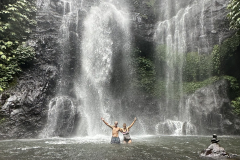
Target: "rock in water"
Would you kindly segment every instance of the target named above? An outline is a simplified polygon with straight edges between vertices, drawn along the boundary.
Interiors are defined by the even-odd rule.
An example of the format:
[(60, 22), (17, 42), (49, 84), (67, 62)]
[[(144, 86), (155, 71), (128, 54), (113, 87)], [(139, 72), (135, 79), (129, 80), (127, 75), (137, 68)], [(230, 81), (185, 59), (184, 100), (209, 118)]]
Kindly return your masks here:
[(223, 147), (219, 147), (221, 146), (217, 143), (214, 143), (212, 144), (205, 150), (201, 153), (201, 156), (204, 157), (209, 157), (214, 158), (225, 157), (229, 158), (228, 152), (227, 154), (225, 150)]
[(201, 156), (204, 157), (218, 158), (223, 157), (230, 158), (229, 154), (227, 153), (226, 152), (224, 148), (223, 147), (219, 147), (221, 146), (217, 143), (221, 140), (217, 140), (217, 135), (215, 134), (213, 134), (213, 139), (211, 141), (212, 143), (206, 150), (202, 151)]

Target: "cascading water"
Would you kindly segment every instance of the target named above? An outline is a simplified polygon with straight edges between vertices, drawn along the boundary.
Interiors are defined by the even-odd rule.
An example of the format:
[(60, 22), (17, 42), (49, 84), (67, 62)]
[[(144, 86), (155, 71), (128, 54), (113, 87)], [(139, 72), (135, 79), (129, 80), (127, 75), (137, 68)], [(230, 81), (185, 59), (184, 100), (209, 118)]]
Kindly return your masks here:
[(74, 129), (75, 126), (74, 125), (75, 121), (76, 109), (73, 103), (70, 99), (71, 98), (59, 96), (51, 100), (49, 105), (48, 116), (48, 122), (46, 127), (41, 135), (43, 138), (55, 136), (62, 136), (64, 137), (69, 135), (69, 133), (72, 133)]
[[(60, 43), (62, 53), (60, 59), (60, 80), (58, 84), (58, 95), (49, 102), (48, 122), (40, 137), (62, 136), (66, 136), (76, 132), (76, 136), (92, 136), (98, 134), (103, 134), (107, 127), (101, 122), (100, 118), (103, 117), (109, 122), (116, 120), (120, 120), (125, 116), (121, 116), (121, 97), (118, 99), (118, 90), (114, 88), (120, 88), (121, 92), (125, 92), (124, 88), (128, 86), (124, 84), (131, 74), (131, 68), (129, 64), (130, 58), (130, 20), (127, 9), (122, 1), (114, 1), (108, 0), (87, 2), (83, 1), (77, 2), (73, 0), (66, 0), (61, 3), (63, 16), (60, 30), (59, 45)], [(67, 117), (61, 116), (67, 112)], [(87, 7), (91, 3), (91, 8)], [(71, 128), (75, 125), (75, 129)], [(59, 132), (61, 128), (63, 131)], [(69, 126), (66, 125), (68, 122)]]
[[(71, 72), (73, 68), (71, 65), (72, 61), (70, 57), (74, 55), (69, 51), (73, 50), (70, 42), (73, 37), (79, 36), (71, 29), (72, 21), (76, 21), (75, 14), (76, 9), (74, 1), (70, 0), (68, 1), (64, 1), (60, 3), (63, 7), (61, 11), (63, 15), (62, 22), (59, 30), (60, 34), (59, 33), (58, 43), (60, 44), (62, 53), (60, 54), (59, 59), (60, 72), (59, 74), (60, 78), (58, 82), (58, 89), (56, 97), (50, 100), (48, 112), (48, 116), (47, 123), (40, 136), (44, 138), (56, 136), (63, 136), (65, 137), (73, 134), (76, 123), (77, 117), (78, 116), (76, 106), (73, 101), (73, 100), (69, 91), (72, 84), (71, 83), (70, 79), (73, 75)], [(46, 12), (50, 12), (48, 6), (52, 5), (50, 1), (46, 1), (43, 5), (43, 10)]]
[[(164, 46), (166, 51), (163, 53), (166, 58), (165, 71), (165, 75), (166, 91), (164, 103), (166, 107), (164, 110), (164, 121), (156, 125), (157, 133), (162, 126), (162, 131), (167, 130), (165, 133), (177, 134), (177, 133), (182, 134), (196, 134), (196, 127), (191, 124), (191, 120), (192, 118), (190, 112), (191, 109), (187, 106), (188, 102), (183, 99), (183, 66), (186, 53), (191, 52), (198, 52), (198, 54), (209, 53), (213, 47), (212, 36), (208, 33), (214, 34), (216, 33), (214, 24), (216, 20), (213, 15), (215, 10), (218, 8), (221, 0), (217, 1), (209, 0), (198, 1), (196, 0), (192, 1), (166, 0), (160, 0), (160, 6), (166, 6), (160, 9), (160, 20), (157, 25), (155, 35), (155, 41), (157, 46)], [(206, 7), (211, 13), (211, 18), (206, 18)], [(175, 100), (178, 95), (177, 104)], [(219, 37), (219, 43), (220, 41), (222, 37)], [(184, 131), (180, 130), (185, 127)]]
[(112, 122), (115, 120), (110, 116), (121, 118), (117, 115), (121, 109), (119, 108), (114, 111), (116, 103), (116, 101), (110, 92), (111, 88), (111, 80), (112, 80), (114, 60), (115, 54), (122, 54), (123, 59), (126, 58), (130, 48), (129, 33), (129, 21), (128, 14), (122, 10), (117, 8), (114, 4), (109, 1), (102, 1), (99, 5), (91, 8), (84, 22), (84, 28), (82, 42), (81, 68), (80, 72), (81, 74), (75, 82), (77, 97), (81, 104), (78, 109), (81, 114), (81, 120), (78, 133), (80, 135), (87, 135), (92, 136), (103, 132), (100, 131), (104, 129), (103, 124), (99, 118), (104, 117), (108, 122)]

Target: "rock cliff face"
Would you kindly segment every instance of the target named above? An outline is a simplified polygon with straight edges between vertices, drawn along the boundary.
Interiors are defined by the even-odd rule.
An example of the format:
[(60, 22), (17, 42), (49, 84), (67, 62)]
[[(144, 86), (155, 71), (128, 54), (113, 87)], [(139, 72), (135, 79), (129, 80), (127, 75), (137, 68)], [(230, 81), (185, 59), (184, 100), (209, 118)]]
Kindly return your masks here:
[(235, 32), (230, 31), (228, 23), (226, 16), (227, 12), (226, 6), (227, 8), (228, 1), (222, 0), (205, 0), (201, 1), (193, 0), (187, 0), (183, 1), (175, 0), (154, 0), (150, 1), (146, 0), (141, 1), (139, 0), (131, 1), (131, 6), (133, 21), (133, 34), (135, 35), (137, 43), (142, 40), (145, 41), (156, 41), (157, 43), (161, 43), (166, 44), (169, 39), (173, 39), (173, 45), (181, 45), (179, 41), (183, 40), (186, 46), (185, 52), (189, 52), (210, 53), (214, 45), (219, 44)]
[[(16, 85), (5, 92), (1, 95), (0, 126), (0, 139), (13, 138), (24, 138), (37, 137), (44, 128), (48, 115), (48, 108), (54, 98), (63, 96), (66, 101), (61, 103), (64, 109), (64, 113), (70, 114), (68, 110), (72, 105), (68, 100), (72, 98), (71, 103), (80, 103), (74, 101), (75, 96), (73, 80), (76, 76), (77, 64), (82, 63), (79, 60), (79, 48), (77, 38), (81, 39), (81, 32), (76, 32), (83, 27), (83, 20), (91, 7), (98, 4), (99, 0), (81, 1), (78, 5), (79, 9), (73, 18), (71, 16), (70, 21), (64, 21), (65, 16), (70, 10), (70, 6), (68, 2), (60, 0), (38, 0), (37, 3), (38, 12), (36, 17), (38, 22), (35, 32), (29, 41), (29, 45), (35, 46), (37, 55), (35, 60), (29, 65), (19, 77)], [(199, 3), (193, 0), (188, 0), (184, 1), (178, 0), (134, 0), (128, 1), (124, 1), (129, 4), (129, 8), (131, 12), (133, 45), (140, 48), (146, 55), (154, 50), (157, 35), (162, 36), (156, 30), (162, 22), (168, 22), (169, 25), (174, 25), (175, 19), (185, 14), (197, 20), (191, 21), (187, 16), (184, 22), (187, 27), (188, 33), (195, 33), (191, 35), (187, 35), (187, 51), (195, 51), (206, 52), (210, 50), (214, 44), (218, 44), (227, 37), (231, 36), (232, 33), (228, 31), (228, 27), (225, 23), (226, 7), (227, 2), (224, 0), (217, 0), (213, 2), (209, 0), (204, 0), (202, 11), (198, 9)], [(215, 132), (220, 133), (235, 134), (239, 133), (240, 123), (233, 115), (227, 94), (227, 85), (225, 81), (221, 81), (206, 88), (199, 90), (194, 94), (186, 98), (186, 105), (190, 110), (192, 123), (197, 127), (198, 133), (205, 134)], [(153, 112), (155, 117), (158, 117), (159, 109), (158, 103), (148, 103), (148, 99), (139, 99), (139, 103), (137, 98), (131, 102), (137, 102), (133, 105), (139, 106), (141, 110), (135, 111), (141, 115), (146, 116), (146, 122)], [(76, 117), (71, 117), (71, 126), (69, 126), (69, 131), (53, 135), (57, 136), (67, 136), (73, 133), (79, 113), (76, 113)], [(63, 48), (61, 40), (68, 34), (69, 44)], [(68, 33), (62, 32), (63, 22), (67, 23), (69, 28)], [(149, 131), (155, 131), (155, 128), (150, 128)], [(169, 32), (173, 32), (174, 28), (171, 28)], [(67, 126), (62, 125), (59, 130)], [(65, 103), (69, 104), (64, 108)], [(156, 119), (153, 123), (158, 123)], [(73, 22), (74, 18), (78, 20)], [(202, 29), (203, 23), (205, 27)], [(142, 110), (145, 111), (144, 115)]]
[(198, 90), (193, 94), (187, 97), (185, 101), (185, 109), (189, 110), (189, 119), (197, 128), (197, 133), (208, 134), (214, 133), (223, 134), (238, 134), (240, 130), (240, 120), (236, 117), (232, 111), (232, 107), (229, 100), (228, 95), (228, 84), (226, 80), (222, 80), (210, 85), (205, 87)]
[(37, 14), (37, 25), (35, 33), (32, 36), (28, 43), (32, 46), (36, 48), (36, 58), (28, 67), (24, 68), (17, 81), (17, 85), (9, 89), (1, 95), (1, 105), (0, 115), (2, 119), (0, 126), (0, 139), (11, 138), (23, 138), (36, 137), (43, 128), (45, 124), (47, 115), (47, 107), (50, 100), (55, 94), (56, 90), (56, 86), (58, 85), (59, 71), (60, 66), (58, 64), (59, 59), (59, 55), (61, 55), (61, 50), (59, 50), (58, 36), (59, 30), (59, 22), (61, 22), (62, 16), (59, 12), (61, 12), (61, 8), (56, 8), (56, 11), (44, 12), (44, 10), (39, 8), (40, 9)]

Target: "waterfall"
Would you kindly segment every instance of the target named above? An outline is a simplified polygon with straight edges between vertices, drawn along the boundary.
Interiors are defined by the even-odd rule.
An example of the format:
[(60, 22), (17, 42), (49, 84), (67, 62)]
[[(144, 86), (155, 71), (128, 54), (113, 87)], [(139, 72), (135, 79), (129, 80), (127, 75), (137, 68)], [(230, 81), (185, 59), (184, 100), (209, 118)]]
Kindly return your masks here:
[(50, 100), (48, 107), (48, 111), (47, 122), (45, 127), (42, 132), (39, 136), (45, 138), (56, 136), (61, 136), (65, 137), (73, 134), (77, 122), (78, 116), (77, 109), (70, 91), (71, 86), (71, 82), (70, 77), (74, 76), (74, 73), (70, 72), (73, 70), (71, 64), (73, 60), (74, 53), (72, 51), (73, 44), (72, 46), (71, 41), (72, 39), (78, 37), (78, 32), (70, 27), (76, 22), (76, 10), (77, 6), (74, 0), (70, 0), (61, 2), (52, 2), (47, 0), (41, 3), (44, 12), (50, 12), (49, 5), (58, 5), (62, 7), (61, 11), (63, 15), (62, 21), (59, 28), (59, 32), (58, 43), (60, 44), (60, 48), (61, 53), (59, 53), (59, 80), (57, 83), (57, 93), (55, 97)]
[(127, 12), (117, 8), (114, 4), (109, 1), (101, 1), (99, 5), (92, 7), (84, 21), (84, 28), (81, 49), (82, 53), (81, 58), (81, 65), (82, 67), (80, 71), (81, 74), (75, 82), (75, 89), (77, 97), (81, 104), (78, 108), (82, 118), (79, 127), (79, 135), (87, 135), (92, 136), (101, 133), (100, 131), (103, 130), (102, 134), (106, 128), (100, 120), (103, 116), (108, 123), (115, 121), (111, 117), (112, 115), (115, 119), (118, 115), (120, 108), (115, 108), (116, 101), (110, 93), (114, 61), (115, 54), (122, 54), (123, 58), (126, 58), (130, 48), (129, 33), (129, 20)]
[[(166, 86), (165, 88), (166, 92), (164, 100), (165, 107), (164, 112), (164, 121), (156, 125), (155, 129), (159, 132), (160, 128), (164, 129), (168, 128), (168, 133), (175, 134), (179, 133), (180, 129), (187, 123), (187, 128), (193, 131), (185, 131), (188, 133), (196, 133), (196, 127), (192, 125), (189, 104), (189, 99), (185, 99), (183, 96), (183, 66), (186, 53), (191, 52), (198, 52), (198, 54), (203, 54), (210, 53), (213, 45), (213, 37), (212, 35), (216, 33), (214, 24), (216, 24), (216, 16), (213, 15), (215, 10), (220, 6), (217, 1), (210, 0), (195, 1), (187, 1), (171, 0), (173, 1), (165, 0), (160, 0), (159, 2), (160, 6), (165, 6), (160, 8), (159, 21), (157, 24), (154, 37), (156, 46), (162, 46), (166, 48), (164, 53), (159, 53), (164, 55), (166, 63), (164, 67), (165, 68), (164, 79)], [(206, 14), (211, 15), (210, 17), (206, 17)], [(212, 12), (209, 14), (206, 12), (208, 11)], [(220, 43), (221, 37), (218, 37)], [(220, 2), (223, 0), (217, 0)]]
[[(58, 42), (60, 46), (61, 53), (59, 57), (60, 70), (59, 74), (60, 78), (58, 82), (58, 94), (49, 102), (48, 116), (47, 123), (40, 137), (63, 136), (67, 136), (75, 134), (77, 136), (92, 136), (98, 134), (106, 134), (108, 128), (101, 122), (100, 118), (103, 117), (110, 123), (123, 119), (121, 106), (123, 99), (121, 94), (125, 93), (125, 89), (128, 85), (124, 83), (131, 76), (130, 55), (131, 51), (130, 28), (130, 20), (127, 8), (123, 1), (114, 0), (92, 1), (86, 1), (82, 0), (78, 2), (74, 0), (66, 0), (57, 2), (45, 1), (45, 3), (39, 0), (38, 6), (42, 6), (47, 13), (50, 9), (46, 6), (54, 6), (60, 10), (63, 17), (59, 30), (59, 35)], [(62, 115), (67, 114), (66, 117)]]
[(48, 113), (48, 122), (40, 137), (47, 138), (45, 137), (60, 136), (65, 137), (69, 135), (69, 133), (72, 133), (74, 129), (75, 126), (74, 125), (75, 121), (76, 109), (69, 97), (56, 97), (50, 101)]

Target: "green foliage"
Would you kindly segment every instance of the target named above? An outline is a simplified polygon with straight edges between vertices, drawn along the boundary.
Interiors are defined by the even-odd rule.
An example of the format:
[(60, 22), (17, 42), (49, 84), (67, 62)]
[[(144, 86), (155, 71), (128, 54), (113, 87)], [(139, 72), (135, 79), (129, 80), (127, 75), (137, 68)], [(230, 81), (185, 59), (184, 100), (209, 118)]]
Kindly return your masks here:
[(220, 45), (215, 45), (213, 49), (212, 54), (208, 55), (209, 54), (188, 53), (186, 55), (185, 60), (183, 66), (183, 81), (186, 82), (192, 82), (203, 81), (208, 78), (212, 76), (222, 76), (228, 74), (226, 71), (231, 67), (231, 63), (229, 66), (228, 62), (230, 58), (231, 59), (236, 52), (237, 49), (240, 44), (240, 36), (238, 35), (234, 35), (234, 36), (226, 40)]
[[(175, 95), (174, 99), (182, 94), (190, 94), (198, 89), (213, 83), (223, 78), (229, 81), (231, 93), (235, 96), (237, 91), (239, 90), (238, 80), (231, 76), (223, 76), (225, 73), (226, 67), (230, 67), (225, 65), (227, 60), (234, 55), (238, 45), (238, 40), (239, 36), (235, 34), (235, 36), (223, 42), (223, 44), (215, 46), (212, 54), (199, 54), (195, 52), (189, 53), (186, 54), (184, 59), (182, 71), (182, 80), (183, 84), (182, 87), (182, 91), (180, 91), (179, 80), (176, 80), (176, 82), (171, 82), (172, 87), (169, 89), (173, 89), (174, 95)], [(167, 55), (166, 50), (167, 52), (167, 47), (163, 45), (156, 46), (156, 58), (154, 58), (159, 62), (155, 65), (159, 67), (155, 70), (159, 71), (157, 81), (155, 88), (155, 95), (159, 97), (165, 96), (166, 89), (165, 74), (165, 68), (167, 59), (172, 58)], [(177, 69), (181, 67), (181, 65), (177, 63), (180, 60), (177, 60), (175, 64), (170, 67), (175, 67), (173, 70), (178, 71)], [(221, 72), (223, 74), (216, 74), (216, 70)], [(214, 65), (215, 72), (213, 72), (213, 67)], [(176, 59), (179, 59), (177, 56)], [(217, 66), (216, 64), (220, 64)]]
[(154, 7), (156, 2), (156, 0), (149, 0), (145, 2), (149, 7)]
[[(32, 59), (35, 53), (33, 48), (32, 47), (28, 47), (23, 45), (19, 45), (17, 49), (11, 51), (10, 53), (6, 54), (5, 55), (3, 54), (1, 58), (0, 59), (0, 85), (2, 89), (7, 89), (5, 88), (9, 87), (9, 81), (10, 83), (13, 79), (15, 74), (21, 71), (21, 65), (24, 64)], [(4, 55), (4, 58), (3, 57), (3, 56)]]
[[(169, 97), (171, 100), (180, 98), (181, 94), (191, 94), (195, 92), (196, 90), (211, 84), (221, 79), (221, 77), (216, 77), (216, 76), (207, 79), (203, 81), (193, 82), (184, 82), (182, 88), (182, 93), (180, 92), (179, 87), (179, 83), (177, 82), (174, 83), (172, 88), (174, 92), (174, 97)], [(160, 97), (164, 97), (166, 92), (166, 82), (161, 80), (156, 84), (155, 96)]]
[[(222, 79), (223, 79), (227, 80), (230, 86), (230, 88), (232, 91), (233, 92), (238, 92), (239, 88), (239, 84), (236, 78), (235, 77), (227, 76), (223, 76), (219, 77), (217, 76), (213, 76), (215, 77), (211, 77), (203, 81), (199, 81), (193, 82), (194, 81), (188, 82), (183, 82), (182, 89), (182, 94), (180, 91), (178, 88), (179, 88), (179, 83), (177, 82), (173, 83), (173, 91), (175, 91), (174, 96), (175, 97), (167, 97), (171, 99), (173, 99), (171, 100), (177, 99), (183, 94), (185, 95), (194, 93), (197, 90), (201, 88), (205, 87), (214, 83)], [(156, 84), (155, 92), (154, 95), (161, 98), (162, 97), (166, 96), (166, 82), (163, 80), (159, 80)]]
[(183, 90), (184, 94), (190, 94), (195, 92), (196, 90), (206, 86), (215, 82), (219, 80), (221, 78), (219, 77), (215, 77), (217, 76), (213, 77), (207, 79), (203, 81), (193, 82), (184, 82), (183, 85)]
[(235, 53), (235, 52), (240, 44), (240, 36), (236, 34), (232, 37), (226, 40), (220, 45), (218, 45), (214, 46), (212, 54), (213, 72), (214, 75), (223, 75), (227, 73), (224, 73), (226, 67), (229, 67), (226, 64), (227, 60), (232, 57)]
[(240, 97), (237, 97), (236, 99), (231, 102), (231, 103), (234, 108), (234, 112), (238, 115), (240, 116)]
[(231, 89), (235, 92), (236, 92), (240, 89), (238, 81), (235, 77), (229, 76), (223, 76), (223, 78), (229, 82), (230, 88)]
[(136, 77), (134, 84), (137, 88), (139, 88), (144, 91), (151, 94), (153, 92), (156, 79), (156, 75), (155, 68), (153, 62), (145, 57), (139, 56), (141, 52), (138, 47), (134, 50), (134, 54), (133, 63), (135, 69)]
[(166, 81), (159, 79), (158, 78), (156, 85), (155, 84), (154, 96), (161, 98), (166, 96)]
[(239, 87), (239, 86), (238, 82), (236, 78), (231, 76), (223, 76), (219, 77), (217, 76), (213, 76), (215, 77), (211, 77), (203, 81), (193, 82), (184, 82), (183, 86), (183, 90), (184, 94), (190, 94), (195, 92), (196, 90), (211, 84), (220, 80), (223, 79), (227, 80), (230, 86), (230, 89), (234, 91), (238, 91)]
[(4, 122), (4, 121), (7, 119), (4, 118), (0, 119), (0, 124)]
[(210, 77), (212, 69), (211, 62), (211, 56), (209, 55), (202, 54), (204, 55), (202, 55), (195, 52), (191, 53), (187, 53), (185, 59), (183, 67), (183, 80), (187, 82), (191, 82), (192, 81), (196, 82), (197, 81), (201, 81), (209, 77)]
[(166, 60), (166, 55), (167, 47), (165, 45), (161, 45), (161, 44), (157, 46), (156, 49), (156, 55), (159, 61), (161, 62), (165, 62)]
[(0, 11), (0, 16), (1, 20), (0, 25), (0, 39), (4, 41), (6, 43), (9, 41), (19, 41), (21, 42), (25, 40), (31, 32), (31, 28), (35, 26), (36, 25), (36, 21), (34, 19), (36, 10), (34, 1), (18, 0), (16, 2), (12, 4), (10, 3), (4, 6), (4, 9)]
[(230, 21), (230, 28), (232, 29), (239, 30), (240, 28), (240, 4), (239, 0), (230, 0), (228, 7), (229, 12), (227, 16)]
[(0, 24), (0, 82), (0, 92), (7, 88), (9, 84), (13, 79), (15, 75), (21, 71), (21, 66), (27, 62), (33, 59), (35, 53), (33, 48), (28, 46), (24, 43), (29, 36), (32, 31), (32, 28), (36, 25), (36, 21), (34, 19), (36, 10), (34, 1), (18, 0), (12, 1), (4, 2), (5, 6), (1, 4), (0, 19), (1, 19)]
[(155, 80), (155, 69), (153, 65), (153, 62), (143, 57), (139, 57), (137, 60), (139, 70), (138, 68), (138, 80), (141, 88), (145, 89), (147, 92), (151, 92), (153, 89), (156, 78)]
[[(172, 100), (170, 101), (175, 101), (176, 103), (179, 99), (181, 95), (181, 90), (179, 90), (180, 86), (180, 83), (176, 81), (175, 82), (171, 82), (171, 84), (169, 84), (164, 80), (158, 79), (158, 80), (155, 86), (153, 96), (157, 97), (158, 98), (163, 99), (167, 97), (169, 97), (167, 98)], [(167, 90), (167, 86), (169, 85), (172, 87), (168, 87), (168, 92)], [(171, 93), (167, 95), (167, 92), (169, 93)], [(172, 92), (174, 94), (171, 94)]]

